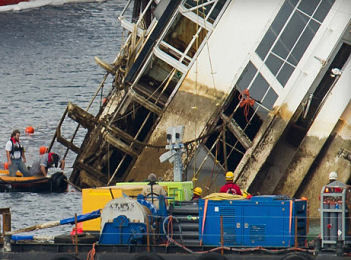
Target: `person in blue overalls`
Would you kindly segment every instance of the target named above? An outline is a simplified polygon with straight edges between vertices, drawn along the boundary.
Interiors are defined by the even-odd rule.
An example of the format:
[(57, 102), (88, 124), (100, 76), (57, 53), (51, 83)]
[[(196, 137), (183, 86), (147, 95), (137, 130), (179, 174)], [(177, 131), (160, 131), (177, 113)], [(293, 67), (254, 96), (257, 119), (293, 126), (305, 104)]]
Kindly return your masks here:
[(30, 176), (30, 174), (25, 164), (26, 160), (24, 148), (20, 142), (20, 131), (18, 130), (14, 130), (11, 135), (11, 136), (10, 140), (6, 143), (6, 147), (5, 147), (10, 176), (16, 176), (16, 172), (19, 171), (23, 174), (24, 177)]

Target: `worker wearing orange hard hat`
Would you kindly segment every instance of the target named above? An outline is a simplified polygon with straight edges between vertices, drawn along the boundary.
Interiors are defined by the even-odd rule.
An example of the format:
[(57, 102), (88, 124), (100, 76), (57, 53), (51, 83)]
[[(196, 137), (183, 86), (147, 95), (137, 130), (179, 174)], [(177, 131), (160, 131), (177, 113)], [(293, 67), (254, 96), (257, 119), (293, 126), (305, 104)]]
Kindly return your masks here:
[(56, 167), (60, 167), (63, 171), (65, 167), (65, 160), (60, 160), (60, 156), (58, 154), (51, 152), (47, 153), (45, 153), (41, 155), (39, 159), (33, 162), (31, 169), (30, 167), (30, 172), (32, 176), (47, 176), (48, 170), (49, 168), (53, 167), (58, 168)]
[(45, 146), (41, 146), (39, 149), (39, 154), (42, 155), (48, 152), (48, 148)]

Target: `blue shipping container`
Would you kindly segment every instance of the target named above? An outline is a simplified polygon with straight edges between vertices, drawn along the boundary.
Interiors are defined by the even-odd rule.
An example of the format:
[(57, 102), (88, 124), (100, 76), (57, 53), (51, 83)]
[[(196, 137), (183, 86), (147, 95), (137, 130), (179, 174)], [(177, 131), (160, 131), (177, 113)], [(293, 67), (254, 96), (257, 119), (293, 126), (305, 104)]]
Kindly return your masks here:
[[(305, 242), (307, 230), (307, 201), (303, 200), (293, 200), (284, 196), (256, 196), (248, 200), (228, 200), (218, 201), (208, 200), (206, 216), (204, 216), (205, 200), (199, 200), (199, 237), (203, 245), (221, 246), (221, 215), (223, 220), (223, 240), (225, 246), (255, 247), (259, 246), (266, 247), (280, 247), (303, 246)], [(204, 221), (204, 228), (202, 231), (202, 225)]]

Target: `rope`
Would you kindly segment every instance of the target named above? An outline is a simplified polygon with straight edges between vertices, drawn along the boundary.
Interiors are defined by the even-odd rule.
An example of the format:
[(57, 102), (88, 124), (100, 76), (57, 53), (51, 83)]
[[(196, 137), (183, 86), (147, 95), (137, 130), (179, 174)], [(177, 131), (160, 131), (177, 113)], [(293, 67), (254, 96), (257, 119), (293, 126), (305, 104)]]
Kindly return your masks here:
[(92, 246), (92, 249), (88, 252), (87, 256), (87, 260), (94, 260), (95, 252), (96, 254), (95, 245), (96, 243), (94, 242)]
[[(132, 138), (124, 137), (120, 137), (128, 141), (133, 142), (140, 145), (151, 148), (160, 149), (165, 148), (166, 145), (168, 145), (169, 144), (160, 145), (153, 145), (143, 142), (140, 141), (136, 139)], [(197, 142), (217, 132), (222, 129), (222, 126), (218, 126), (212, 131), (204, 135), (200, 136), (199, 137), (183, 143), (185, 147), (186, 146), (189, 145), (192, 143)], [(106, 125), (102, 123), (103, 127), (104, 126)]]
[(254, 107), (253, 106), (255, 102), (255, 100), (254, 99), (250, 97), (249, 91), (250, 90), (246, 89), (244, 91), (240, 93), (238, 97), (240, 102), (239, 101), (239, 106), (244, 109), (244, 115), (247, 123), (249, 122), (248, 118), (250, 107)]
[(82, 189), (74, 184), (68, 179), (64, 179), (65, 181), (66, 182), (70, 185), (75, 189), (80, 192), (82, 192)]
[(213, 176), (215, 167), (218, 161), (217, 159), (218, 157), (218, 147), (219, 143), (217, 141), (216, 145), (215, 156), (215, 160), (213, 164), (213, 166), (211, 172), (210, 179), (209, 177), (208, 182), (206, 186), (204, 186), (208, 189), (206, 190), (209, 190), (211, 185), (212, 185), (213, 181)]
[(203, 215), (202, 226), (201, 235), (200, 246), (202, 246), (203, 239), (204, 229), (206, 218), (207, 214), (208, 200), (209, 199), (205, 199), (204, 210)]
[(167, 227), (167, 234), (170, 234), (170, 236), (167, 242), (169, 244), (170, 241), (173, 240), (173, 218), (172, 214), (169, 218), (169, 219)]

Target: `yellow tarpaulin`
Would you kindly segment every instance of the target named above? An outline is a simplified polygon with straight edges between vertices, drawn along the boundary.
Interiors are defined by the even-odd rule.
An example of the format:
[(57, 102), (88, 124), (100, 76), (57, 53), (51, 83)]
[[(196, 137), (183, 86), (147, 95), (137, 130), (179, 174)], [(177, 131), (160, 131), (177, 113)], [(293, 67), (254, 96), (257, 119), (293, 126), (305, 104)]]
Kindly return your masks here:
[(217, 200), (236, 200), (245, 199), (245, 197), (240, 195), (225, 193), (212, 193), (202, 199)]

